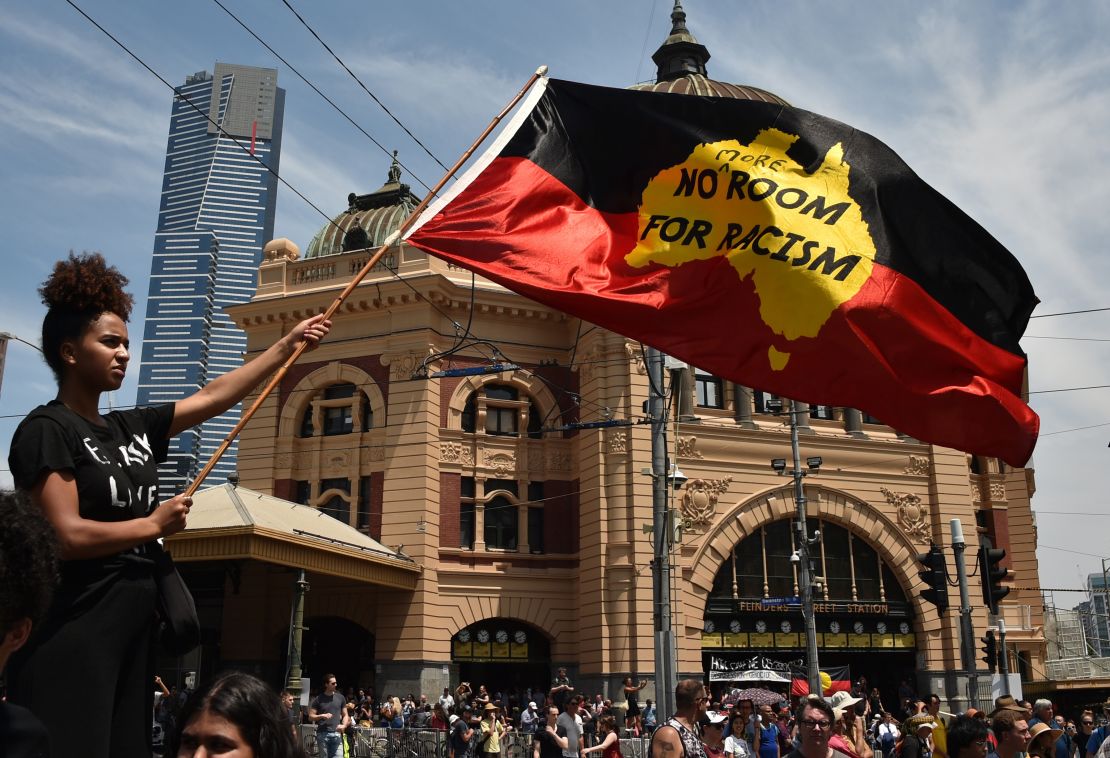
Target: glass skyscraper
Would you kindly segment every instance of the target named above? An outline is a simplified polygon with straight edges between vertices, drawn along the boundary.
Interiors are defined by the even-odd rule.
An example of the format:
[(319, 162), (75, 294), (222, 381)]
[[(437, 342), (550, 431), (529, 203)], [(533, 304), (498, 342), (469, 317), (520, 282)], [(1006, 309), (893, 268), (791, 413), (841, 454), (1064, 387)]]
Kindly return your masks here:
[[(140, 406), (177, 401), (242, 363), (247, 338), (224, 313), (224, 307), (245, 302), (253, 295), (264, 244), (272, 238), (278, 181), (255, 157), (274, 171), (278, 171), (285, 92), (277, 86), (277, 70), (217, 63), (213, 74), (199, 71), (174, 91), (159, 214), (155, 236), (137, 399)], [(180, 492), (210, 457), (240, 417), (239, 405), (172, 440), (168, 460), (161, 469), (164, 497)], [(216, 485), (236, 469), (236, 446), (231, 447), (209, 480)]]

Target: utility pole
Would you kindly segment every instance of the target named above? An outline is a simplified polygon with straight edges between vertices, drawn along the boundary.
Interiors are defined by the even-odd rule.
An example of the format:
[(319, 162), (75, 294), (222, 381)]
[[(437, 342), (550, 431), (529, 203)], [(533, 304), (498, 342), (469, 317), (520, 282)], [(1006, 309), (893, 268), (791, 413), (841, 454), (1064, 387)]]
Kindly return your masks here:
[[(806, 458), (806, 469), (802, 469), (797, 414), (804, 412), (806, 407), (791, 401), (789, 420), (791, 435), (792, 465), (790, 473), (793, 479), (796, 516), (793, 524), (795, 551), (790, 560), (797, 566), (799, 588), (806, 639), (806, 652), (807, 680), (810, 694), (823, 695), (820, 680), (813, 596), (813, 570), (809, 550), (811, 542), (806, 521), (806, 499), (803, 480), (807, 473), (817, 472), (822, 463), (821, 458), (815, 456)], [(786, 459), (771, 459), (772, 469), (781, 475), (786, 473)], [(783, 401), (778, 399), (767, 401), (767, 408), (778, 414), (783, 410)], [(819, 539), (819, 534), (812, 542)]]
[(303, 624), (304, 597), (309, 589), (309, 584), (306, 578), (304, 569), (299, 569), (297, 578), (294, 585), (292, 621), (290, 629), (290, 635), (289, 656), (290, 660), (289, 671), (286, 687), (296, 697), (300, 697), (302, 682), (302, 635), (305, 628)]
[(960, 519), (950, 519), (951, 538), (954, 552), (961, 602), (960, 606), (961, 648), (962, 665), (968, 677), (969, 694), (968, 701), (971, 707), (979, 708), (978, 674), (975, 659), (975, 639), (973, 630), (965, 560), (966, 545)]
[(668, 508), (669, 466), (667, 451), (666, 430), (667, 418), (665, 413), (663, 392), (664, 356), (656, 348), (644, 347), (649, 383), (648, 414), (651, 420), (653, 517), (652, 524), (653, 546), (653, 609), (655, 656), (655, 689), (657, 710), (663, 719), (673, 715), (675, 707), (674, 692), (677, 681), (677, 658), (672, 620), (670, 591), (671, 575), (670, 555), (673, 538), (673, 527)]
[(1001, 691), (1002, 695), (1010, 695), (1009, 673), (1006, 643), (1006, 629), (1004, 619), (998, 618), (997, 622), (999, 642), (999, 670), (1001, 677)]
[(808, 688), (811, 694), (824, 695), (820, 683), (820, 677), (814, 608), (812, 568), (809, 551), (809, 536), (806, 519), (806, 499), (803, 482), (806, 472), (801, 467), (800, 445), (798, 432), (797, 405), (792, 400), (790, 414), (792, 461), (792, 471), (796, 508), (796, 519), (795, 524), (797, 553), (799, 560), (799, 580), (802, 604), (802, 610), (806, 639)]

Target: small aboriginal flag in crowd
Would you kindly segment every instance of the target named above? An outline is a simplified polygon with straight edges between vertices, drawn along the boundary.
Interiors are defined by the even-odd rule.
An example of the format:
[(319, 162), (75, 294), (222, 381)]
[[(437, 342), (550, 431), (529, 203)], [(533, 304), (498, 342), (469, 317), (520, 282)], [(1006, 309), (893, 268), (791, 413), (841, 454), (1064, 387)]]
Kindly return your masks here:
[[(823, 696), (828, 696), (837, 691), (851, 691), (851, 680), (848, 665), (840, 667), (824, 667), (820, 669), (820, 682)], [(792, 672), (791, 696), (803, 696), (809, 694), (809, 687), (805, 670), (796, 668)]]
[(917, 176), (893, 151), (869, 135), (811, 112), (762, 102), (613, 89), (541, 79), (496, 143), (455, 186), (420, 217), (407, 242), (550, 306), (658, 348), (717, 377), (801, 401), (857, 408), (915, 438), (1023, 465), (1033, 452), (1039, 421), (1021, 397), (1026, 359), (1018, 344), (1037, 299), (1018, 261), (984, 229)]

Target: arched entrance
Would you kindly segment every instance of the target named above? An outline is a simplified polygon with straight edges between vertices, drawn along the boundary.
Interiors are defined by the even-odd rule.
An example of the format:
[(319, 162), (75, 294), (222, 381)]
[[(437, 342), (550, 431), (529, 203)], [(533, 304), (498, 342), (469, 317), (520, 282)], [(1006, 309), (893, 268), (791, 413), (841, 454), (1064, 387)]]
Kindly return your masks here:
[(340, 690), (346, 692), (349, 687), (358, 688), (373, 685), (375, 643), (373, 634), (358, 624), (344, 617), (325, 616), (306, 619), (302, 642), (302, 666), (305, 676), (310, 678), (313, 689), (318, 689), (324, 675), (330, 673), (335, 675)]
[[(493, 697), (500, 691), (508, 701), (528, 689), (546, 691), (552, 679), (550, 652), (550, 642), (545, 634), (532, 625), (510, 618), (492, 618), (476, 622), (462, 629), (452, 637), (452, 661), (458, 665), (460, 681), (469, 682), (475, 693), (483, 683)], [(515, 705), (527, 705), (518, 701)]]
[[(869, 687), (878, 687), (888, 709), (897, 707), (898, 688), (903, 679), (915, 680), (917, 637), (916, 605), (900, 583), (903, 566), (892, 566), (871, 536), (877, 531), (857, 529), (856, 519), (825, 518), (815, 513), (809, 516), (809, 530), (820, 530), (822, 540), (811, 548), (815, 586), (815, 616), (821, 669), (852, 683), (865, 676)], [(788, 691), (791, 666), (804, 666), (805, 640), (796, 563), (791, 560), (795, 550), (791, 508), (783, 507), (768, 520), (751, 525), (734, 544), (719, 551), (723, 555), (704, 600), (701, 647), (704, 670), (713, 688), (757, 686), (764, 675), (771, 688)], [(856, 505), (853, 516), (862, 515)]]

